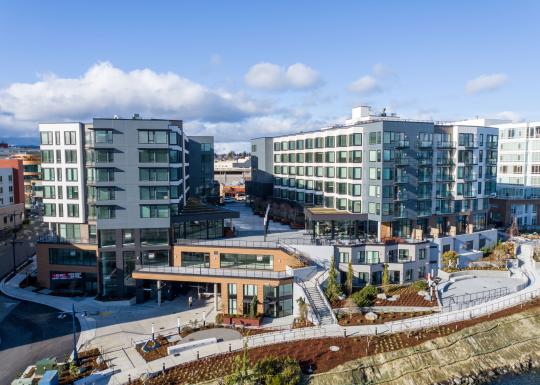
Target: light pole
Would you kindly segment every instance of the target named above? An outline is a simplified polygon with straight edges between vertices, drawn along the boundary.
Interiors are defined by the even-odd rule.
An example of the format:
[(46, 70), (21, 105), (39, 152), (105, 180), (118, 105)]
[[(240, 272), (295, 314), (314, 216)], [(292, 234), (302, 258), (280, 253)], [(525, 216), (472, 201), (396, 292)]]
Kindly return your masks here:
[(23, 243), (21, 241), (17, 241), (16, 239), (17, 235), (17, 230), (14, 229), (13, 234), (12, 241), (11, 239), (12, 247), (12, 256), (13, 272), (13, 276), (15, 276), (16, 270), (16, 244), (21, 243)]

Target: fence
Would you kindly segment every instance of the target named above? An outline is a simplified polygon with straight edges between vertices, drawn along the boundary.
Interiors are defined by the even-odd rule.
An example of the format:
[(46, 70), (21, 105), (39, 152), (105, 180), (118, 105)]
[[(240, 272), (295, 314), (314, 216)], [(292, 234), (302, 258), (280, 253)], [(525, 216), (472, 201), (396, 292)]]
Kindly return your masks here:
[(161, 266), (137, 265), (135, 271), (138, 273), (154, 273), (177, 274), (204, 276), (231, 277), (246, 278), (280, 279), (291, 278), (294, 277), (285, 272), (278, 272), (267, 270), (244, 269), (222, 268), (185, 267), (174, 266)]
[[(510, 290), (506, 287), (500, 287), (502, 288), (497, 288), (483, 291), (442, 298), (443, 302), (443, 311), (459, 310), (481, 304), (482, 303), (488, 302), (506, 295), (510, 294)], [(449, 303), (444, 304), (445, 300)]]
[(284, 342), (287, 342), (305, 339), (310, 339), (343, 336), (343, 332), (338, 328), (316, 327), (308, 328), (295, 329), (285, 332), (266, 333), (248, 337), (247, 342), (248, 347), (255, 347)]

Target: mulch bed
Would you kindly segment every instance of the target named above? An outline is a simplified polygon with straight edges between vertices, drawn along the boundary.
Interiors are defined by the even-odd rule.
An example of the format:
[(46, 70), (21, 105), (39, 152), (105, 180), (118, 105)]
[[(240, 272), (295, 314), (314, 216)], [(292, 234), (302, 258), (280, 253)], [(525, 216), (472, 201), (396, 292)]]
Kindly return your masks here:
[[(288, 356), (298, 361), (304, 373), (311, 371), (315, 373), (320, 373), (328, 371), (343, 363), (366, 356), (400, 349), (417, 345), (429, 340), (450, 334), (479, 323), (521, 312), (528, 309), (540, 307), (540, 301), (536, 300), (526, 304), (497, 312), (487, 316), (434, 328), (425, 329), (419, 331), (379, 336), (344, 338), (325, 338), (296, 341), (271, 345), (250, 349), (248, 354), (251, 363), (256, 362), (267, 356)], [(233, 360), (241, 352), (234, 352), (214, 356), (177, 366), (154, 378), (146, 381), (144, 385), (158, 385), (165, 384), (178, 385), (205, 381), (226, 376), (231, 372)], [(329, 350), (330, 346), (338, 346), (339, 350), (335, 352)], [(138, 380), (133, 384), (142, 385), (142, 381)]]
[(432, 313), (431, 311), (426, 311), (424, 312), (414, 312), (392, 313), (375, 313), (379, 316), (375, 321), (371, 321), (366, 319), (365, 314), (361, 313), (344, 314), (340, 319), (339, 317), (338, 323), (342, 326), (368, 325), (379, 324), (406, 319), (428, 315)]
[(97, 360), (100, 355), (98, 348), (84, 351), (78, 353), (79, 357), (79, 365), (81, 368), (85, 368), (84, 372), (74, 376), (69, 372), (69, 365), (64, 365), (59, 371), (59, 385), (66, 385), (71, 384), (75, 381), (88, 376), (94, 372), (104, 370), (108, 368), (107, 364), (104, 361), (98, 364)]
[(402, 287), (396, 288), (391, 290), (389, 294), (392, 295), (399, 295), (400, 297), (395, 301), (391, 301), (379, 299), (376, 299), (373, 305), (376, 306), (403, 306), (426, 307), (433, 307), (438, 305), (435, 295), (430, 302), (425, 300), (422, 296), (418, 295), (418, 290), (412, 287), (408, 286), (406, 287)]
[(159, 334), (156, 338), (160, 345), (157, 349), (148, 352), (142, 351), (143, 344), (137, 345), (136, 348), (137, 351), (142, 357), (146, 362), (152, 361), (157, 359), (165, 357), (168, 355), (167, 348), (171, 345), (168, 340), (164, 337)]

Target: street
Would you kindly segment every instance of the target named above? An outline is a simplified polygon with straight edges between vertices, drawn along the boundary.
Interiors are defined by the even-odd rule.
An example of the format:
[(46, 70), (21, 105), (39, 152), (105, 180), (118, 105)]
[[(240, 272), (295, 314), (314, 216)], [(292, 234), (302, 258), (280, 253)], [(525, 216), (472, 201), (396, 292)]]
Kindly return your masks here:
[[(17, 300), (0, 295), (0, 384), (8, 384), (17, 376), (21, 374), (28, 365), (33, 364), (40, 359), (48, 357), (56, 357), (60, 361), (64, 361), (72, 352), (72, 320), (70, 315), (59, 318), (59, 311), (50, 307), (34, 303)], [(79, 331), (78, 320), (76, 326)]]

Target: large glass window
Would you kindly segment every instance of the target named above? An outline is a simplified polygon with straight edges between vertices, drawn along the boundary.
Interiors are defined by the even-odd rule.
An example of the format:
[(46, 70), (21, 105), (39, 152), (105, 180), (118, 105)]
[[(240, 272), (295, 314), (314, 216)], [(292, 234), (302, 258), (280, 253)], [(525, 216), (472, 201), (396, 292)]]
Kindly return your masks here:
[(55, 199), (56, 195), (55, 190), (55, 186), (43, 186), (43, 198), (48, 199)]
[(167, 131), (153, 131), (155, 130), (148, 131), (144, 131), (140, 130), (138, 134), (139, 143), (144, 144), (167, 144)]
[(54, 163), (54, 151), (52, 150), (42, 150), (41, 153), (41, 162), (44, 163)]
[(154, 245), (165, 245), (169, 244), (168, 235), (168, 229), (165, 228), (161, 229), (157, 228), (155, 229), (141, 229), (140, 235), (141, 239), (141, 243), (143, 246)]
[(52, 145), (53, 143), (53, 133), (51, 132), (41, 132), (40, 135), (40, 143), (43, 145)]
[(169, 206), (167, 205), (141, 205), (140, 208), (140, 217), (143, 218), (168, 218), (169, 216)]
[(113, 219), (115, 218), (116, 208), (115, 206), (97, 206), (96, 208), (97, 218), (100, 219)]
[(76, 143), (76, 132), (74, 131), (65, 131), (64, 134), (64, 144), (69, 145), (75, 145)]
[(69, 265), (92, 266), (96, 266), (96, 255), (95, 251), (91, 250), (72, 249), (64, 248), (49, 248), (49, 264), (56, 265)]
[(80, 235), (80, 225), (78, 224), (59, 224), (59, 231), (60, 235), (62, 238), (76, 242), (80, 241), (81, 236)]
[(66, 168), (66, 181), (78, 181), (78, 170), (75, 168)]
[(181, 252), (181, 267), (200, 267), (209, 268), (209, 253), (197, 252)]
[(79, 217), (79, 205), (77, 204), (67, 204), (67, 211), (68, 217)]
[(44, 216), (51, 217), (57, 216), (56, 215), (56, 204), (52, 203), (44, 203)]
[(134, 245), (135, 240), (134, 238), (134, 234), (132, 229), (126, 229), (122, 231), (122, 244), (125, 246), (130, 246)]
[(228, 253), (220, 253), (220, 267), (225, 268), (252, 269), (273, 270), (273, 256), (271, 255), (238, 254)]
[[(169, 186), (144, 186), (140, 188), (140, 200), (164, 200), (169, 199)], [(175, 187), (174, 185), (170, 188)]]
[(116, 265), (116, 252), (112, 251), (107, 252), (100, 252), (100, 268), (102, 287), (102, 292), (103, 296), (108, 297), (117, 297), (120, 292), (120, 271)]
[(100, 144), (112, 144), (113, 142), (113, 131), (111, 130), (96, 130), (94, 131), (95, 143)]
[(55, 172), (53, 168), (42, 168), (42, 180), (47, 181), (54, 181), (55, 179)]
[(143, 265), (160, 265), (165, 266), (169, 264), (169, 250), (155, 250), (151, 251), (141, 251), (141, 260)]
[(100, 247), (116, 246), (116, 230), (100, 230), (99, 233), (99, 243)]
[(139, 181), (169, 181), (169, 169), (165, 168), (139, 168)]
[(77, 151), (75, 150), (65, 150), (65, 162), (73, 164), (73, 163), (77, 163)]
[(144, 163), (168, 163), (169, 159), (169, 151), (165, 149), (154, 149), (152, 150), (147, 149), (143, 150), (139, 150), (139, 162)]

